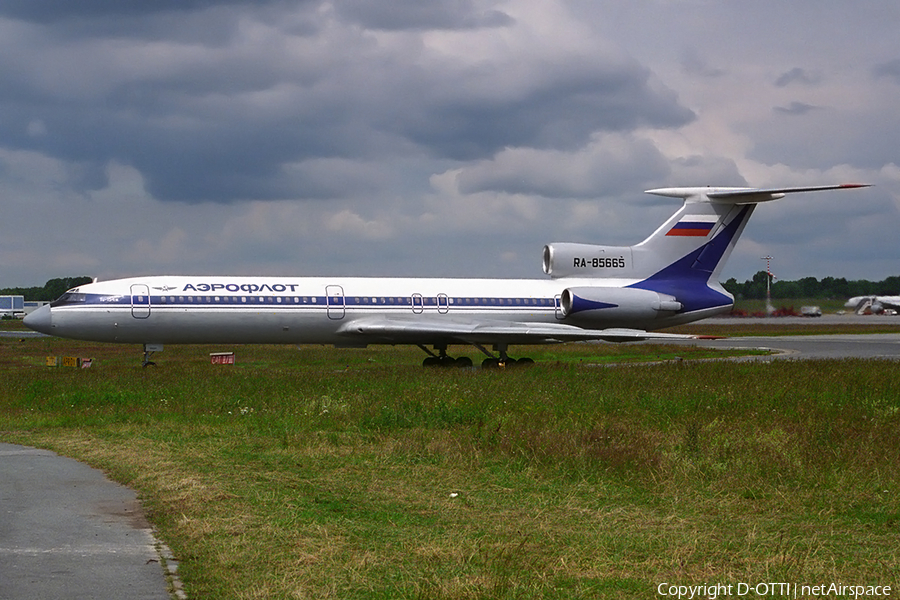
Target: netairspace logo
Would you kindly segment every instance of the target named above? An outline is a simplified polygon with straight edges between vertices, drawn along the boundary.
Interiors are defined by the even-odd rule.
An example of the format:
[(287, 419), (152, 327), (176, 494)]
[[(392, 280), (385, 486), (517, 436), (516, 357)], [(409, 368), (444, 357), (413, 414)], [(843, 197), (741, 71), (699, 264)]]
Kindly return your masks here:
[(776, 597), (799, 598), (836, 597), (856, 598), (877, 597), (891, 597), (892, 586), (860, 585), (846, 585), (838, 583), (808, 585), (786, 582), (772, 582), (724, 584), (680, 585), (664, 582), (657, 585), (657, 594), (662, 597), (675, 598), (679, 600), (705, 599), (712, 600), (729, 597)]

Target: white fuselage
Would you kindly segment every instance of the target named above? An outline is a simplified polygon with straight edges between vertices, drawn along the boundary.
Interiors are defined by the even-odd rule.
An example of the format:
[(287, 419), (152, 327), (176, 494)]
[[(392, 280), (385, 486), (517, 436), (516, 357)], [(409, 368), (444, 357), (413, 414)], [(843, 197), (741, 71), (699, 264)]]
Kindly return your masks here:
[[(35, 314), (31, 326), (56, 336), (105, 342), (154, 344), (227, 343), (332, 344), (340, 346), (362, 346), (373, 343), (414, 343), (427, 344), (460, 343), (440, 332), (440, 325), (458, 322), (556, 324), (568, 323), (560, 304), (560, 296), (567, 287), (599, 285), (596, 279), (530, 280), (426, 278), (317, 278), (178, 276), (150, 276), (80, 285), (47, 309), (46, 319)], [(635, 327), (654, 329), (704, 318), (728, 309), (729, 305), (687, 314), (655, 318), (648, 322), (605, 322), (603, 327)], [(383, 319), (412, 325), (410, 336), (354, 336), (353, 324), (371, 319)], [(602, 287), (622, 287), (633, 282), (626, 280), (604, 280)], [(514, 343), (528, 343), (524, 337)], [(548, 340), (534, 339), (532, 344)]]

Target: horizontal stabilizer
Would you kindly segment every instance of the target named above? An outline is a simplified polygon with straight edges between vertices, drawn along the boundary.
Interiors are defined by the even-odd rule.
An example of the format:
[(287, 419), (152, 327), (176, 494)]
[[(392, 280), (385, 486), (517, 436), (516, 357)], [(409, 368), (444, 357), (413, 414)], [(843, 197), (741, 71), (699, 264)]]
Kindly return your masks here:
[(705, 198), (715, 203), (736, 204), (755, 204), (779, 199), (790, 193), (806, 192), (869, 187), (869, 184), (846, 183), (844, 184), (817, 186), (777, 188), (747, 188), (725, 187), (686, 187), (662, 188), (647, 190), (646, 193), (663, 196), (698, 200)]

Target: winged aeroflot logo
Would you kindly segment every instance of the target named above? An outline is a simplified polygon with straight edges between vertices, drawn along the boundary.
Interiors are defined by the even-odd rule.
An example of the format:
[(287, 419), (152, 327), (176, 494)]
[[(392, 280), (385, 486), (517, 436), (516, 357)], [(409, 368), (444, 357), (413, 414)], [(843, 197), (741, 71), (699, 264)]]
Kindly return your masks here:
[(151, 289), (158, 290), (164, 292), (166, 292), (177, 289), (177, 287), (169, 286), (162, 286), (160, 287), (154, 287)]

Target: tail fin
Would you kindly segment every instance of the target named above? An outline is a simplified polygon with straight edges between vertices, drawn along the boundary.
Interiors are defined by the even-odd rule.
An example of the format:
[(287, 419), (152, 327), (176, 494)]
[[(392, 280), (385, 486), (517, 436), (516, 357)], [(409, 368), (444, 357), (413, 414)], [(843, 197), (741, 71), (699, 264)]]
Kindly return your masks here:
[(862, 183), (811, 187), (770, 189), (707, 187), (653, 189), (646, 193), (681, 198), (684, 202), (681, 208), (644, 241), (634, 246), (606, 246), (589, 244), (561, 243), (548, 244), (543, 250), (543, 269), (551, 278), (582, 277), (612, 278), (637, 280), (679, 278), (694, 281), (715, 281), (757, 204), (781, 198), (788, 193), (868, 187)]
[(646, 193), (681, 198), (685, 201), (681, 209), (645, 240), (631, 249), (637, 276), (643, 280), (629, 287), (653, 290), (674, 296), (684, 305), (687, 312), (730, 305), (733, 299), (721, 287), (718, 281), (719, 275), (757, 204), (781, 198), (789, 193), (867, 187), (864, 183), (794, 188), (757, 189), (753, 188), (665, 188), (650, 190)]
[[(726, 188), (668, 188), (647, 192), (657, 194), (682, 198), (685, 204), (645, 240), (635, 246), (606, 246), (589, 244), (555, 243), (545, 246), (543, 256), (543, 271), (554, 278), (575, 276), (604, 278), (643, 279), (650, 277), (669, 266), (672, 262), (710, 244), (711, 240), (725, 241), (721, 233), (728, 226), (728, 241), (736, 240), (754, 207), (714, 202), (705, 194), (714, 189), (721, 190)], [(707, 279), (722, 261), (723, 254), (713, 255), (710, 249), (697, 259), (706, 270)], [(726, 244), (729, 253), (733, 244)]]
[(697, 254), (689, 268), (707, 273), (707, 277), (717, 277), (757, 204), (782, 198), (789, 193), (869, 187), (865, 184), (842, 184), (838, 185), (768, 189), (708, 187), (702, 188), (664, 188), (649, 190), (645, 193), (681, 198), (685, 201), (681, 209), (645, 240), (633, 248), (641, 248), (645, 264), (645, 277), (654, 274), (674, 258)]
[(743, 205), (714, 202), (709, 198), (708, 193), (723, 188), (669, 188), (648, 191), (648, 193), (682, 198), (685, 202), (680, 209), (666, 221), (644, 241), (632, 247), (635, 275), (640, 278), (649, 278), (688, 257), (692, 257), (681, 275), (693, 278), (702, 277), (705, 281), (718, 274), (755, 208), (754, 204)]

